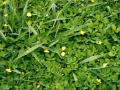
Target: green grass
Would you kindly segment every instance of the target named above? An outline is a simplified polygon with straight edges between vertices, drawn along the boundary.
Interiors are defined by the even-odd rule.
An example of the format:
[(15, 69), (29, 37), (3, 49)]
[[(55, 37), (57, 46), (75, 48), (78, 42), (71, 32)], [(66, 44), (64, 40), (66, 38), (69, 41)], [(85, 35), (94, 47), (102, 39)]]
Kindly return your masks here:
[[(0, 90), (120, 90), (120, 0), (6, 0), (4, 1), (0, 0)], [(64, 50), (61, 48), (64, 47)]]

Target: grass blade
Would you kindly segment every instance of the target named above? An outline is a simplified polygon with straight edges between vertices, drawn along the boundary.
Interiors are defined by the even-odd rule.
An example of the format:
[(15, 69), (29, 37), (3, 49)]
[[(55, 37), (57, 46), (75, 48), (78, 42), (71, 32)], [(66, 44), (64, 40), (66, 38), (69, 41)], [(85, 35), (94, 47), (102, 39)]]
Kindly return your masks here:
[(92, 61), (96, 60), (102, 56), (100, 55), (94, 55), (96, 56), (92, 56), (88, 58), (87, 58), (80, 62), (81, 64)]
[(42, 44), (38, 44), (30, 48), (27, 48), (29, 49), (17, 56), (19, 57), (15, 58), (18, 59), (32, 52), (36, 49), (40, 47), (41, 45)]
[(104, 5), (108, 3), (106, 2), (98, 2), (100, 3), (91, 4), (83, 8), (87, 8), (94, 7), (100, 5)]
[(5, 41), (6, 41), (6, 38), (2, 31), (0, 31), (0, 34)]
[(55, 44), (59, 42), (59, 39), (56, 40), (49, 45), (49, 47), (51, 47), (55, 45)]
[(36, 54), (36, 53), (33, 52), (32, 55), (39, 64), (41, 64), (40, 60)]
[(27, 7), (28, 7), (29, 0), (27, 0), (24, 7), (23, 12), (23, 17), (27, 11)]
[(26, 14), (29, 1), (30, 0), (27, 0), (24, 7), (22, 15), (22, 25), (23, 25), (25, 18), (25, 14)]

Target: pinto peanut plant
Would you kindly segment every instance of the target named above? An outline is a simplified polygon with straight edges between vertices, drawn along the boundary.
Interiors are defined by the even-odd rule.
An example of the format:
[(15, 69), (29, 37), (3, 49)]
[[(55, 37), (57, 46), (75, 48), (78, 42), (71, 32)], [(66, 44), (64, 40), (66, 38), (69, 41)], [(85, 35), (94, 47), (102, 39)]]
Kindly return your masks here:
[(0, 90), (120, 90), (120, 0), (0, 0)]

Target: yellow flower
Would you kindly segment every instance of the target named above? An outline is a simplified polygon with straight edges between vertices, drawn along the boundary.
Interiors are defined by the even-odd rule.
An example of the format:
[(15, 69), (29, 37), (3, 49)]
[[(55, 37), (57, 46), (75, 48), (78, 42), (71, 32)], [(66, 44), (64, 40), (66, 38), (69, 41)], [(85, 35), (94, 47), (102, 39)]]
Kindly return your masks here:
[(49, 52), (48, 48), (45, 48), (44, 51), (45, 53), (49, 53)]
[(103, 68), (107, 67), (108, 63), (103, 63), (103, 67), (102, 65)]
[(9, 68), (4, 70), (9, 73), (13, 71)]
[(31, 12), (27, 12), (27, 17), (31, 17), (32, 15), (32, 13)]
[(85, 32), (81, 30), (80, 33), (80, 35), (84, 35), (85, 33)]
[(91, 2), (95, 2), (95, 0), (91, 0)]
[(36, 88), (40, 88), (40, 84), (36, 86), (38, 87)]
[(101, 45), (102, 43), (102, 41), (96, 41), (96, 45), (97, 44)]
[(63, 56), (65, 56), (65, 52), (61, 52), (61, 56), (65, 57)]
[(5, 12), (4, 17), (7, 17), (8, 15), (8, 13), (6, 13)]
[(66, 49), (66, 47), (64, 45), (61, 49), (63, 50), (61, 51), (65, 51)]
[(101, 79), (96, 79), (97, 84), (98, 86), (101, 82)]

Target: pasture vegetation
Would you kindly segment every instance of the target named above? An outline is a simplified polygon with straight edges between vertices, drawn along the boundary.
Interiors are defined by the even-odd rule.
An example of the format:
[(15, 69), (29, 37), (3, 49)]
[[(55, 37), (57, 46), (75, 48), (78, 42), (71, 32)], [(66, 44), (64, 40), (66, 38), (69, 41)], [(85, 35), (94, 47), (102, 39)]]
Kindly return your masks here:
[(0, 0), (0, 90), (120, 90), (120, 0), (4, 0)]

